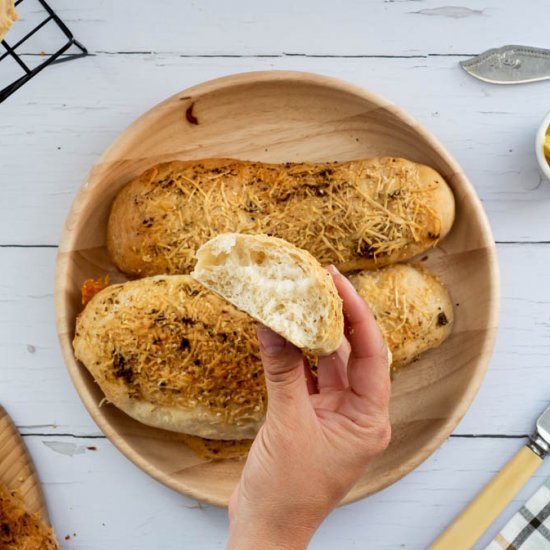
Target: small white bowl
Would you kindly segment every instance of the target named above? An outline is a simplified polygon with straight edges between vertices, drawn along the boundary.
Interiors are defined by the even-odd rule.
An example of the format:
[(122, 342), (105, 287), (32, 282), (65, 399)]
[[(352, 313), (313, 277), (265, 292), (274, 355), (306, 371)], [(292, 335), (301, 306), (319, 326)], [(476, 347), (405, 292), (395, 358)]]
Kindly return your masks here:
[(545, 156), (543, 146), (544, 146), (545, 138), (548, 128), (550, 125), (550, 111), (545, 117), (542, 122), (537, 132), (535, 141), (536, 153), (537, 160), (541, 171), (546, 178), (550, 180), (550, 166), (549, 161)]

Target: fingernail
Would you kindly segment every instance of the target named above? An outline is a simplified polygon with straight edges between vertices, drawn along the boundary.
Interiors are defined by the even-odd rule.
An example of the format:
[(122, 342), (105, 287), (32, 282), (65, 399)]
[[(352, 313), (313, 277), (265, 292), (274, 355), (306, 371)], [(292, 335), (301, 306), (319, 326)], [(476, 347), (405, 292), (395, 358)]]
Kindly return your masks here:
[(257, 329), (257, 333), (260, 343), (262, 350), (268, 355), (275, 355), (281, 352), (284, 348), (286, 343), (285, 339), (278, 334), (263, 325), (259, 325)]
[(349, 290), (353, 291), (353, 293), (357, 293), (357, 291), (352, 283), (348, 278), (341, 274), (340, 273), (340, 277), (344, 284), (347, 286)]
[(349, 289), (354, 291), (355, 292), (357, 291), (351, 282), (346, 276), (339, 272), (339, 271), (334, 265), (330, 264), (324, 268), (335, 277), (342, 281), (344, 285), (346, 285)]
[(342, 274), (333, 264), (326, 266), (326, 270), (334, 277), (340, 280), (346, 281), (350, 284), (351, 284), (347, 278), (347, 277)]

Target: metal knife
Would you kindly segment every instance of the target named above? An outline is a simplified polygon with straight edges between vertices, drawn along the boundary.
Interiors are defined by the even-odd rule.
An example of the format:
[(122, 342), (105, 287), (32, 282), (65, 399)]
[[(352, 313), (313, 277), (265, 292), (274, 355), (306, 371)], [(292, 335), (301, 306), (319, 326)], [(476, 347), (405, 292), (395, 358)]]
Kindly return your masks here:
[(496, 84), (518, 84), (550, 79), (550, 50), (526, 46), (514, 45), (507, 45), (500, 48), (491, 49), (472, 58), (460, 62), (461, 67), (472, 76), (483, 81)]
[(541, 464), (550, 450), (550, 407), (548, 407), (537, 420), (535, 433), (531, 436), (530, 440), (502, 469), (462, 512), (438, 539), (431, 545), (429, 550), (454, 550), (471, 548), (479, 538), (500, 514), (516, 494), (525, 484)]

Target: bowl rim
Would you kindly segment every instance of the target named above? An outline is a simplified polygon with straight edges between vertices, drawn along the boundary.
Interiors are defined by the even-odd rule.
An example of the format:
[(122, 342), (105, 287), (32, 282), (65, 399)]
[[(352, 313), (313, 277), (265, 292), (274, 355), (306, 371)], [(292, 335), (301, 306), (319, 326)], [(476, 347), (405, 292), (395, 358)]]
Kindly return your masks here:
[(452, 170), (449, 179), (458, 180), (463, 194), (467, 194), (487, 240), (487, 264), (491, 282), (486, 334), (475, 370), (461, 399), (452, 411), (452, 415), (439, 422), (431, 440), (420, 447), (414, 455), (399, 466), (391, 476), (385, 476), (375, 491), (350, 497), (349, 493), (339, 505), (348, 504), (380, 491), (398, 481), (414, 470), (438, 449), (461, 421), (477, 394), (487, 371), (494, 348), (500, 312), (500, 279), (495, 242), (485, 211), (473, 186), (457, 162), (437, 138), (405, 110), (387, 99), (360, 86), (331, 76), (299, 71), (273, 70), (236, 73), (205, 81), (178, 92), (151, 107), (120, 132), (92, 166), (79, 188), (68, 212), (60, 239), (56, 261), (54, 297), (56, 317), (56, 328), (66, 368), (81, 400), (90, 415), (107, 438), (132, 462), (150, 476), (179, 493), (215, 506), (227, 507), (227, 500), (220, 498), (207, 497), (193, 488), (165, 473), (134, 450), (105, 417), (100, 414), (98, 404), (89, 392), (82, 392), (79, 377), (81, 367), (74, 357), (72, 342), (66, 331), (64, 280), (69, 263), (64, 256), (72, 251), (76, 233), (69, 230), (69, 222), (85, 202), (89, 190), (87, 182), (95, 166), (105, 163), (116, 149), (120, 139), (127, 131), (142, 124), (152, 111), (183, 95), (189, 96), (227, 89), (246, 84), (279, 82), (299, 83), (331, 88), (388, 109), (404, 123), (416, 130), (437, 155), (444, 159)]
[(548, 112), (543, 119), (537, 131), (535, 141), (535, 147), (536, 157), (541, 171), (546, 178), (550, 180), (550, 164), (545, 155), (544, 154), (543, 146), (545, 139), (546, 134), (549, 129), (550, 131), (550, 112)]

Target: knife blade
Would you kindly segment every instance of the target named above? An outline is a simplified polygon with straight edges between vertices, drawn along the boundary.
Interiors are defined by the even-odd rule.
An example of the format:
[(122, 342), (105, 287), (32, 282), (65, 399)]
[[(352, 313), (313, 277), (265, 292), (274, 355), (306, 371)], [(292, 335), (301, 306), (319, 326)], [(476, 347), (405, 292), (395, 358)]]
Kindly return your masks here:
[(516, 84), (532, 82), (550, 79), (550, 50), (520, 45), (507, 45), (500, 48), (490, 49), (472, 58), (460, 62), (460, 66), (472, 76), (480, 80), (495, 84)]
[(446, 550), (458, 548), (471, 548), (483, 533), (493, 522), (542, 463), (550, 450), (550, 407), (547, 407), (536, 422), (536, 431), (530, 438), (529, 442), (515, 455), (475, 498), (429, 548), (429, 550)]
[(546, 455), (550, 453), (550, 407), (548, 407), (537, 420), (536, 425), (536, 432), (531, 437), (528, 446), (537, 454), (544, 459)]

